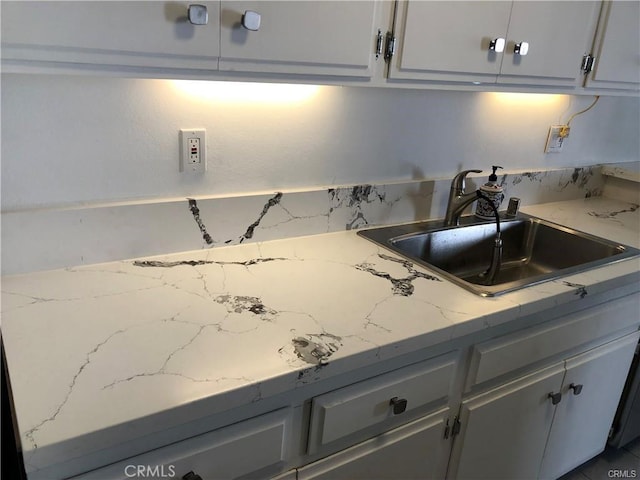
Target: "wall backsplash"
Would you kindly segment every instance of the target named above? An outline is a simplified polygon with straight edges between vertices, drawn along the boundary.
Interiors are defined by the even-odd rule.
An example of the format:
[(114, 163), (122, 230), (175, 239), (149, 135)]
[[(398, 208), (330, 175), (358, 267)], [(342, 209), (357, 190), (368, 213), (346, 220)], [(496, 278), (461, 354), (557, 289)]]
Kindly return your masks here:
[[(2, 74), (2, 272), (7, 274), (261, 240), (443, 216), (451, 176), (465, 168), (484, 169), (476, 184), (484, 181), (492, 164), (502, 165), (508, 174), (503, 178), (508, 195), (520, 196), (525, 204), (598, 194), (603, 187), (597, 164), (637, 161), (640, 150), (640, 98), (602, 97), (594, 109), (574, 119), (570, 136), (561, 154), (542, 153), (549, 126), (563, 121), (592, 102), (592, 97), (517, 95), (450, 91), (387, 89), (359, 87), (316, 87), (311, 95), (275, 101), (266, 86), (263, 100), (251, 90), (236, 90), (232, 101), (224, 95), (207, 95), (222, 89), (217, 83), (196, 82), (201, 88), (190, 90), (176, 81), (82, 76)], [(178, 131), (182, 128), (207, 128), (208, 172), (203, 177), (178, 172)]]
[[(3, 214), (2, 268), (4, 274), (17, 273), (198, 249), (229, 246), (250, 242), (355, 229), (376, 225), (408, 222), (443, 217), (451, 179), (439, 179), (376, 185), (360, 185), (304, 191), (277, 192), (228, 197), (193, 197), (151, 202), (136, 202), (84, 207), (17, 211)], [(515, 196), (521, 198), (523, 205), (596, 196), (600, 194), (604, 183), (600, 166), (533, 172), (515, 172), (503, 174), (500, 178), (506, 197)], [(468, 178), (468, 189), (476, 188), (487, 178), (476, 175)]]

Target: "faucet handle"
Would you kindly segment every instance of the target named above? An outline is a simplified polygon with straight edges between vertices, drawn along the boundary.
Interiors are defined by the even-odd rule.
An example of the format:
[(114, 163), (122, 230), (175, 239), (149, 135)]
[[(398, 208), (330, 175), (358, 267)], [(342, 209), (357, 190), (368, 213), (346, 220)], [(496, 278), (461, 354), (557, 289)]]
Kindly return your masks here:
[(465, 180), (466, 176), (470, 173), (482, 173), (482, 170), (472, 169), (470, 170), (465, 170), (457, 174), (453, 179), (451, 184), (451, 188), (455, 190), (461, 194), (464, 193), (465, 187)]

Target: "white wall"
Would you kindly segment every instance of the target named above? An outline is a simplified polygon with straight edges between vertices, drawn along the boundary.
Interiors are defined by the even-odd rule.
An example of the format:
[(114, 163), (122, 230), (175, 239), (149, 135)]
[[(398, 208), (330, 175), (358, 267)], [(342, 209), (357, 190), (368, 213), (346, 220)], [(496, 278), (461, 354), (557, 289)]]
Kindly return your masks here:
[[(486, 169), (495, 162), (509, 169), (541, 169), (564, 166), (586, 166), (601, 163), (637, 161), (640, 156), (640, 99), (624, 97), (603, 97), (593, 109), (573, 120), (571, 134), (561, 154), (544, 155), (543, 149), (549, 125), (566, 121), (570, 114), (588, 106), (594, 97), (548, 96), (518, 97), (485, 93), (339, 87), (319, 87), (308, 99), (291, 102), (277, 102), (272, 91), (252, 99), (253, 92), (245, 89), (238, 94), (250, 100), (224, 100), (231, 94), (212, 84), (210, 90), (192, 94), (168, 80), (131, 79), (9, 74), (2, 75), (2, 211), (34, 207), (143, 198), (156, 198), (230, 194), (363, 183), (383, 183), (414, 178), (449, 177), (462, 167)], [(178, 129), (197, 127), (207, 128), (210, 172), (205, 176), (186, 176), (178, 172)]]

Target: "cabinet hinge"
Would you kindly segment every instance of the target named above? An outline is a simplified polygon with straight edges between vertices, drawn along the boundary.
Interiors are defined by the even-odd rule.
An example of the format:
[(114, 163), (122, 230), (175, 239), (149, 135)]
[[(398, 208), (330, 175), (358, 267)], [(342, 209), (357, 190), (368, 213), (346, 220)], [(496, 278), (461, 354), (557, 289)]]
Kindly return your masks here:
[(375, 54), (377, 60), (383, 53), (384, 41), (384, 37), (381, 30), (379, 28), (377, 34), (376, 39), (376, 43)]
[(453, 423), (451, 435), (453, 436), (458, 435), (461, 429), (461, 423), (458, 416), (456, 416)]
[(585, 54), (583, 57), (581, 66), (581, 70), (582, 70), (584, 75), (586, 75), (590, 73), (593, 69), (595, 58), (593, 55), (589, 54)]
[(387, 32), (386, 37), (385, 49), (384, 54), (385, 61), (389, 62), (395, 53), (396, 49), (396, 39), (395, 35), (391, 32)]
[(461, 423), (457, 415), (453, 420), (452, 425), (450, 425), (448, 418), (445, 427), (444, 435), (444, 439), (448, 439), (455, 436), (459, 433), (461, 428)]

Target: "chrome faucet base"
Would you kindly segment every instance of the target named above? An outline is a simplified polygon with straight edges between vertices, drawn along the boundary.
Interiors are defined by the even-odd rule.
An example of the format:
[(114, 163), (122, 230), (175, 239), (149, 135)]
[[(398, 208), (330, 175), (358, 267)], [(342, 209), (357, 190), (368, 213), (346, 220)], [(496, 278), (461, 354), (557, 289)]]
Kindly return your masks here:
[(444, 226), (457, 226), (462, 213), (467, 206), (478, 198), (476, 192), (469, 193), (465, 193), (465, 178), (470, 173), (482, 173), (482, 170), (466, 170), (459, 173), (452, 180), (447, 208), (444, 221)]

